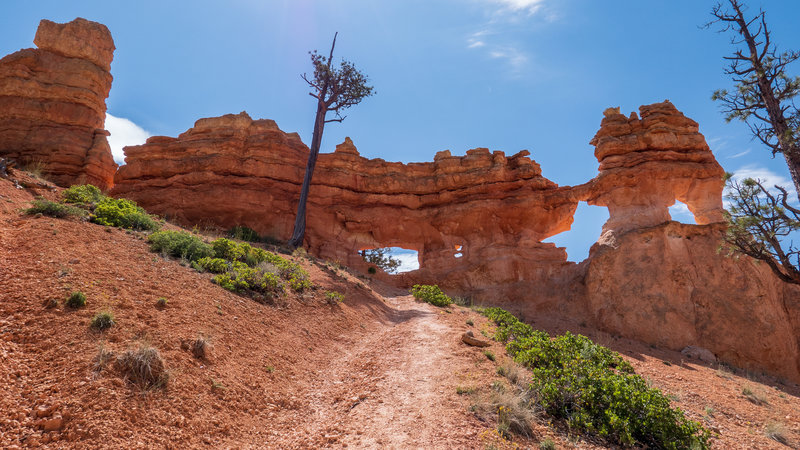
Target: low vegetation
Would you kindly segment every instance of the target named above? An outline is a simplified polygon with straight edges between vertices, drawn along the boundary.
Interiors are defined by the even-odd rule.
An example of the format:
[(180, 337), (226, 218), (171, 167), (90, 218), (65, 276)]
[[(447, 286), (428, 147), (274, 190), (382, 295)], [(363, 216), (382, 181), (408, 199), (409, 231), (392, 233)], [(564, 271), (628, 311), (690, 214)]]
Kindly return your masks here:
[(24, 211), (29, 215), (40, 214), (57, 218), (77, 217), (82, 218), (88, 218), (91, 222), (110, 227), (117, 227), (137, 230), (154, 231), (160, 228), (160, 223), (134, 202), (126, 199), (116, 199), (103, 195), (99, 188), (92, 185), (80, 185), (71, 187), (62, 192), (62, 202), (55, 202), (43, 199), (38, 199), (32, 202), (32, 206)]
[(164, 361), (156, 348), (144, 343), (140, 343), (136, 348), (127, 350), (117, 358), (116, 365), (126, 379), (143, 389), (161, 388), (166, 387), (169, 379), (169, 375), (166, 369)]
[(66, 203), (86, 205), (90, 205), (98, 203), (106, 197), (103, 195), (101, 190), (95, 186), (88, 184), (86, 185), (78, 185), (72, 186), (62, 192), (62, 200)]
[(308, 273), (298, 264), (276, 254), (243, 242), (238, 242), (225, 238), (219, 238), (207, 244), (199, 237), (189, 232), (165, 230), (152, 233), (148, 238), (151, 250), (166, 256), (172, 256), (188, 261), (195, 270), (215, 274), (211, 281), (228, 290), (249, 295), (258, 300), (269, 302), (275, 297), (283, 294), (287, 288), (299, 292), (312, 288)]
[(228, 230), (227, 235), (229, 238), (243, 241), (252, 242), (261, 242), (262, 238), (256, 231), (248, 227), (244, 226), (235, 226)]
[(164, 256), (170, 256), (187, 260), (192, 262), (204, 257), (211, 257), (215, 254), (212, 247), (204, 242), (197, 236), (191, 233), (184, 231), (170, 231), (160, 231), (153, 233), (148, 236), (147, 241), (150, 245), (151, 251), (160, 253)]
[(157, 230), (161, 225), (155, 220), (142, 208), (138, 206), (135, 202), (125, 199), (117, 199), (106, 197), (97, 203), (90, 217), (92, 222), (102, 225), (128, 229), (152, 231)]
[(324, 294), (329, 304), (333, 304), (332, 305), (340, 303), (344, 301), (345, 297), (344, 295), (338, 292), (334, 291), (328, 291)]
[(441, 289), (436, 285), (414, 285), (412, 288), (411, 293), (416, 299), (424, 301), (435, 306), (444, 307), (449, 305), (452, 303), (452, 299), (441, 291)]
[(77, 309), (85, 306), (87, 301), (85, 294), (79, 291), (75, 291), (70, 294), (65, 301), (65, 305), (68, 307)]
[(632, 367), (615, 352), (594, 343), (584, 336), (567, 333), (552, 339), (547, 333), (535, 330), (501, 308), (487, 308), (483, 313), (497, 325), (495, 339), (507, 343), (507, 352), (518, 363), (532, 371), (530, 389), (537, 403), (551, 416), (565, 420), (570, 428), (599, 436), (614, 444), (673, 449), (682, 448), (708, 448), (710, 433), (698, 423), (687, 419), (681, 410), (670, 408), (670, 399), (657, 389), (650, 388), (643, 378), (635, 374)]
[(100, 331), (103, 331), (108, 329), (115, 325), (114, 314), (109, 310), (100, 311), (94, 315), (90, 322), (90, 328)]
[(68, 205), (43, 199), (37, 199), (32, 202), (32, 206), (24, 211), (27, 215), (35, 215), (40, 214), (51, 217), (58, 218), (76, 217), (81, 218), (87, 216), (88, 213), (83, 209)]

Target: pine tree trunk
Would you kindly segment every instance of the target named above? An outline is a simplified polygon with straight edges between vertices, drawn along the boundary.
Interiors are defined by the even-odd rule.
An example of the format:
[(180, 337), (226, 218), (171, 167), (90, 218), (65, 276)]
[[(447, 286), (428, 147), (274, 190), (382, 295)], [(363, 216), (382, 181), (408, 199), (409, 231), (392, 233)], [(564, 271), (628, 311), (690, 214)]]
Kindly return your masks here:
[(786, 162), (799, 200), (800, 200), (800, 148), (795, 147), (790, 149), (791, 151), (784, 152), (784, 157)]
[(307, 202), (310, 186), (318, 155), (324, 130), (325, 118), (327, 111), (327, 107), (323, 101), (319, 101), (318, 106), (310, 151), (300, 195), (296, 217), (292, 236), (288, 244), (293, 248), (300, 247), (303, 243), (306, 225), (306, 216)]

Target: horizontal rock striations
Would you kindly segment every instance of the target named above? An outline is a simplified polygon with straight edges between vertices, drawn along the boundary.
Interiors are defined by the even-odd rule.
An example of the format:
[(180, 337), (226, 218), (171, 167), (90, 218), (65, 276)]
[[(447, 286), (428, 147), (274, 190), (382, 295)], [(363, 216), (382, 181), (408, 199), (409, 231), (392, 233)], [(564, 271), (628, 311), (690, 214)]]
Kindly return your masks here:
[(21, 164), (37, 166), (43, 173), (60, 185), (89, 182), (104, 189), (111, 188), (116, 167), (107, 140), (108, 133), (104, 130), (106, 108), (105, 101), (112, 85), (112, 77), (109, 71), (115, 46), (108, 29), (103, 25), (80, 18), (64, 25), (42, 19), (34, 41), (39, 49), (24, 49), (0, 59), (0, 156), (18, 160)]
[[(524, 151), (510, 157), (484, 148), (469, 150), (465, 156), (452, 156), (448, 150), (437, 154), (434, 162), (405, 164), (362, 158), (349, 138), (332, 153), (320, 155), (310, 190), (306, 244), (309, 251), (323, 258), (366, 269), (359, 250), (393, 245), (419, 251), (421, 266), (419, 277), (447, 279), (460, 276), (460, 285), (477, 287), (498, 276), (478, 275), (477, 267), (502, 273), (510, 280), (524, 279), (541, 256), (566, 263), (565, 251), (540, 241), (569, 228), (577, 201), (541, 175), (540, 167)], [(272, 120), (252, 120), (246, 113), (199, 120), (194, 127), (176, 138), (152, 137), (142, 146), (126, 147), (127, 163), (117, 174), (113, 194), (131, 198), (151, 210), (187, 224), (209, 222), (222, 227), (245, 225), (265, 234), (285, 241), (291, 233), (308, 150), (297, 135), (282, 132)]]
[(724, 172), (713, 156), (696, 122), (685, 117), (669, 101), (640, 107), (641, 120), (634, 112), (627, 118), (615, 109), (606, 110), (600, 129), (590, 143), (596, 146), (595, 155), (600, 164), (598, 176), (592, 182), (592, 192), (586, 199), (590, 205), (608, 206), (610, 218), (604, 229), (619, 232), (663, 223), (670, 220), (668, 208), (674, 204), (676, 199), (686, 204), (699, 224), (723, 222), (722, 194)]
[[(333, 153), (320, 155), (310, 191), (306, 248), (319, 257), (366, 270), (358, 251), (369, 248), (395, 246), (419, 251), (420, 269), (395, 276), (375, 275), (403, 287), (416, 283), (436, 283), (452, 294), (468, 296), (479, 302), (503, 305), (529, 318), (546, 316), (569, 320), (674, 350), (692, 346), (706, 348), (723, 361), (800, 380), (800, 293), (748, 258), (731, 259), (717, 253), (722, 233), (722, 171), (696, 125), (668, 102), (640, 107), (640, 113), (627, 117), (608, 109), (593, 142), (600, 165), (598, 177), (578, 187), (560, 187), (541, 176), (541, 169), (524, 151), (512, 156), (482, 148), (469, 150), (465, 156), (452, 156), (449, 151), (437, 152), (433, 162), (404, 164), (363, 158), (348, 137)], [(147, 208), (188, 225), (245, 226), (284, 241), (291, 233), (308, 150), (297, 135), (285, 133), (271, 120), (253, 120), (243, 113), (201, 120), (177, 138), (152, 137), (143, 145), (126, 148), (127, 164), (117, 172), (113, 194), (134, 199)], [(570, 228), (579, 201), (609, 207), (610, 217), (588, 259), (579, 264), (567, 262), (564, 250), (541, 241)], [(671, 222), (668, 209), (676, 200), (683, 201), (694, 214), (697, 226)]]

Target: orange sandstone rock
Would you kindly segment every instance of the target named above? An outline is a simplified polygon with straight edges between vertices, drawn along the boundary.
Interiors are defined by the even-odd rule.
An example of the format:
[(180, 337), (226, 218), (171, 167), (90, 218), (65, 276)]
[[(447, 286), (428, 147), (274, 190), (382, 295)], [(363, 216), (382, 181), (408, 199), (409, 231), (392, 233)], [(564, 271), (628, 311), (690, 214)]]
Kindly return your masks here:
[(668, 101), (640, 107), (641, 120), (634, 112), (627, 118), (614, 109), (606, 110), (600, 129), (590, 143), (596, 146), (595, 154), (600, 164), (598, 176), (592, 182), (591, 194), (586, 198), (589, 204), (609, 207), (610, 218), (604, 227), (604, 233), (612, 230), (619, 232), (660, 224), (670, 220), (668, 208), (674, 204), (676, 199), (686, 204), (699, 224), (723, 222), (722, 210), (723, 169), (716, 161), (699, 129), (698, 124), (681, 113)]
[(45, 20), (41, 22), (35, 38), (38, 49), (24, 49), (0, 59), (0, 156), (16, 159), (23, 164), (33, 163), (41, 166), (43, 172), (60, 185), (89, 182), (105, 189), (110, 188), (116, 168), (107, 140), (108, 131), (103, 130), (106, 110), (105, 100), (108, 96), (113, 81), (109, 69), (113, 57), (114, 45), (108, 29), (103, 25), (78, 18), (68, 24), (59, 24)]
[[(309, 197), (306, 245), (312, 254), (353, 267), (367, 269), (359, 250), (394, 245), (419, 251), (422, 266), (417, 277), (446, 279), (457, 277), (464, 286), (484, 287), (487, 272), (496, 272), (511, 282), (526, 278), (535, 257), (566, 263), (566, 253), (552, 244), (541, 244), (541, 240), (569, 228), (577, 202), (541, 174), (540, 168), (524, 151), (510, 157), (484, 148), (470, 150), (461, 158), (441, 152), (433, 163), (404, 164), (362, 158), (349, 138), (331, 154), (320, 154)], [(252, 120), (246, 113), (199, 120), (194, 127), (176, 138), (152, 137), (143, 145), (126, 148), (127, 164), (118, 171), (113, 194), (131, 198), (152, 211), (191, 225), (208, 221), (225, 228), (243, 224), (263, 234), (286, 240), (291, 232), (308, 150), (297, 135), (282, 132), (272, 120)], [(461, 246), (462, 258), (456, 258), (456, 246)], [(499, 275), (490, 275), (494, 283)]]
[[(541, 176), (541, 169), (524, 151), (512, 156), (482, 148), (468, 150), (466, 156), (453, 156), (448, 150), (436, 153), (433, 162), (404, 164), (362, 158), (349, 137), (332, 153), (320, 155), (310, 191), (305, 247), (314, 255), (367, 271), (358, 250), (395, 245), (419, 251), (420, 269), (395, 276), (376, 275), (401, 287), (423, 282), (439, 285), (449, 293), (512, 309), (529, 319), (544, 316), (569, 320), (678, 351), (688, 346), (703, 347), (727, 363), (767, 371), (800, 382), (800, 291), (775, 279), (770, 271), (745, 258), (731, 259), (717, 253), (722, 233), (722, 172), (695, 124), (668, 102), (640, 107), (641, 119), (608, 109), (594, 140), (601, 171), (595, 179), (576, 187), (560, 187)], [(127, 164), (117, 172), (113, 194), (134, 199), (148, 209), (189, 225), (209, 223), (224, 227), (244, 225), (283, 241), (291, 232), (308, 150), (297, 135), (282, 132), (272, 120), (254, 120), (243, 113), (201, 120), (177, 138), (152, 137), (144, 145), (126, 148)], [(579, 264), (567, 262), (564, 250), (541, 241), (570, 228), (578, 201), (609, 207), (610, 217), (588, 259)], [(698, 225), (671, 223), (668, 208), (678, 198), (694, 213)]]

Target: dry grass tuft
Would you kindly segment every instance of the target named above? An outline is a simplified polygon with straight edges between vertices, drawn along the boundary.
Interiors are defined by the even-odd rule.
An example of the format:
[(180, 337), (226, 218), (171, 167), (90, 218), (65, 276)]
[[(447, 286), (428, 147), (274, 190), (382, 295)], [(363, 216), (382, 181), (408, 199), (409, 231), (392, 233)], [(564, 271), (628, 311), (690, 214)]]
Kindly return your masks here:
[(164, 361), (161, 357), (157, 349), (142, 342), (137, 348), (128, 350), (117, 358), (116, 364), (127, 380), (145, 389), (166, 387), (169, 378), (169, 374), (166, 370)]
[(787, 435), (787, 431), (785, 427), (782, 423), (778, 422), (771, 421), (767, 423), (765, 435), (769, 438), (775, 441), (784, 445), (789, 446), (789, 440)]
[(492, 389), (481, 397), (472, 409), (477, 416), (484, 420), (497, 419), (497, 431), (504, 436), (509, 437), (511, 433), (529, 437), (533, 436), (532, 423), (539, 417), (539, 413), (532, 401), (529, 389)]

